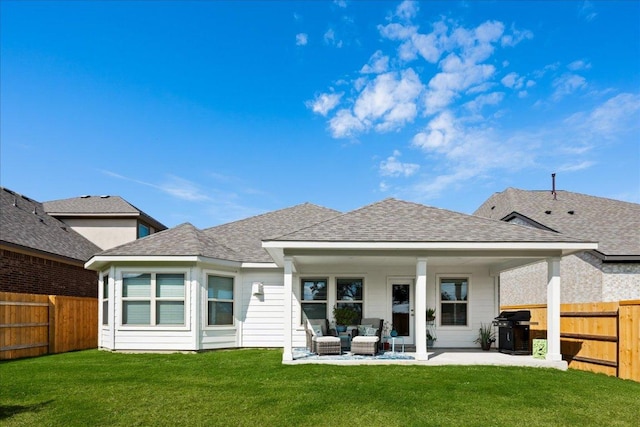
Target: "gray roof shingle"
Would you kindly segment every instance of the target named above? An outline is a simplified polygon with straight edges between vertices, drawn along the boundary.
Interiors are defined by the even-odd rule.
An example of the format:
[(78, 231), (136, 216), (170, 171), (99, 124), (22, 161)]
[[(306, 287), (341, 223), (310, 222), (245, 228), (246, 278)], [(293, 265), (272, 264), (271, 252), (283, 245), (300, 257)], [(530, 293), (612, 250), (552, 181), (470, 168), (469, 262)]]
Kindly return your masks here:
[(207, 235), (243, 254), (246, 262), (274, 262), (262, 246), (262, 240), (294, 231), (335, 217), (342, 214), (338, 211), (309, 203), (299, 205), (271, 212), (226, 224), (210, 228), (204, 230)]
[(303, 204), (203, 230), (197, 228), (187, 223), (108, 250), (98, 255), (103, 256), (201, 256), (241, 262), (260, 262), (269, 263), (273, 261), (261, 245), (262, 240), (268, 236), (280, 234), (294, 230), (321, 221), (339, 214), (339, 212), (311, 204)]
[(80, 261), (86, 261), (95, 254), (101, 251), (101, 249), (60, 221), (46, 213), (42, 204), (3, 187), (0, 187), (0, 240), (7, 243), (55, 255)]
[(530, 191), (512, 188), (508, 188), (504, 191), (494, 194), (477, 209), (474, 215), (501, 220), (515, 212), (559, 233), (591, 241), (598, 241), (598, 252), (610, 256), (640, 256), (640, 204), (633, 203), (559, 190), (555, 200), (550, 191)]
[(272, 240), (283, 241), (315, 241), (412, 242), (576, 242), (580, 240), (547, 231), (530, 228), (418, 204), (390, 198), (384, 200), (290, 233), (282, 235)]
[(201, 230), (189, 223), (184, 223), (173, 228), (159, 232), (105, 251), (98, 255), (103, 256), (200, 256), (236, 261), (242, 261), (242, 255), (216, 241)]
[(43, 207), (51, 216), (70, 217), (77, 215), (82, 216), (95, 216), (106, 215), (113, 216), (119, 214), (125, 216), (140, 216), (157, 230), (165, 230), (167, 227), (155, 219), (139, 209), (119, 196), (83, 196), (79, 197), (43, 202)]

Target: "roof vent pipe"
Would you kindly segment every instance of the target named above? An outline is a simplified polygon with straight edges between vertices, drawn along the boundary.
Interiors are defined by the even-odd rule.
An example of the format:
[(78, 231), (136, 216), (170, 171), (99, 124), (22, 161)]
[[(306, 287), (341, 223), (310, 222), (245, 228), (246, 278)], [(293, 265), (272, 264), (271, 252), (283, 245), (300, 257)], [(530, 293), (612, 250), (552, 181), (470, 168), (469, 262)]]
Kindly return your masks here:
[(552, 190), (551, 192), (553, 196), (553, 200), (557, 200), (557, 195), (556, 190), (555, 179), (556, 173), (553, 173), (551, 174), (552, 178)]

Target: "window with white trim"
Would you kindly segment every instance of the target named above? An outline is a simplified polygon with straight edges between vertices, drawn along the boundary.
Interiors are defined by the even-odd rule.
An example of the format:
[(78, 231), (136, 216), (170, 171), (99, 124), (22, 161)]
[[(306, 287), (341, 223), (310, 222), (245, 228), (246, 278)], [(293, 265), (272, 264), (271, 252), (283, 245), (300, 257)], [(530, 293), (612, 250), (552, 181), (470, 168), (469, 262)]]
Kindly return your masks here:
[(228, 326), (234, 324), (234, 278), (224, 276), (208, 275), (207, 283), (208, 285), (208, 293), (207, 298), (208, 302), (207, 313), (207, 324), (210, 326)]
[(440, 301), (441, 305), (440, 312), (441, 325), (446, 326), (468, 326), (468, 303), (469, 281), (468, 277), (448, 278), (443, 278), (439, 279), (440, 297)]
[(102, 325), (109, 325), (109, 275), (105, 274), (102, 278)]
[(354, 323), (359, 324), (363, 313), (363, 278), (336, 278), (336, 304), (338, 308), (343, 308), (348, 307), (356, 310), (359, 314), (359, 316)]
[(328, 282), (326, 278), (319, 279), (317, 278), (301, 278), (302, 320), (302, 324), (308, 319), (327, 319), (327, 284)]
[(181, 273), (124, 273), (122, 277), (122, 324), (126, 325), (179, 326), (185, 324), (185, 275)]

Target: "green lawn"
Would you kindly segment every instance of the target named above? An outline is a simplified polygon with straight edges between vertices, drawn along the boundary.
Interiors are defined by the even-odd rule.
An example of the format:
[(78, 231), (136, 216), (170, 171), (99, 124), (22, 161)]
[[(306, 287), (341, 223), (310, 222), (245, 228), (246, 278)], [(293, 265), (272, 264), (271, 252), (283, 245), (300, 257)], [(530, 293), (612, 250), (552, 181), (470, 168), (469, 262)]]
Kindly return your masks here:
[(535, 368), (491, 367), (383, 366), (281, 365), (281, 350), (245, 350), (212, 352), (197, 354), (117, 354), (92, 350), (0, 363), (0, 426), (35, 425), (146, 425), (191, 425), (260, 426), (306, 425), (323, 426), (422, 426), (567, 425), (594, 426), (637, 425), (640, 418), (640, 383), (572, 370), (566, 372)]

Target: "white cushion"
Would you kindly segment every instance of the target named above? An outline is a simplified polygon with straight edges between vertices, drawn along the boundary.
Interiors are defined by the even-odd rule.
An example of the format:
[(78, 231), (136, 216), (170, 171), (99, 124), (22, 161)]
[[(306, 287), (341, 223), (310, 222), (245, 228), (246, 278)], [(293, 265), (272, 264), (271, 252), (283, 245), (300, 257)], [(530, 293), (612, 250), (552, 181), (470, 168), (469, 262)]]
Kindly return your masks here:
[(318, 336), (320, 337), (315, 337), (312, 339), (316, 342), (340, 342), (340, 338), (331, 336)]
[(380, 339), (376, 336), (357, 336), (351, 341), (356, 342), (378, 342), (379, 340)]

